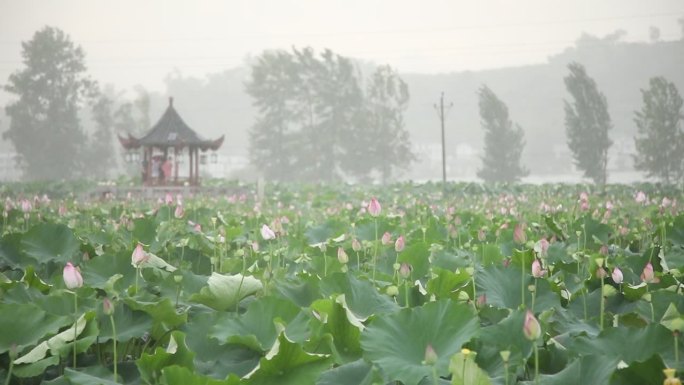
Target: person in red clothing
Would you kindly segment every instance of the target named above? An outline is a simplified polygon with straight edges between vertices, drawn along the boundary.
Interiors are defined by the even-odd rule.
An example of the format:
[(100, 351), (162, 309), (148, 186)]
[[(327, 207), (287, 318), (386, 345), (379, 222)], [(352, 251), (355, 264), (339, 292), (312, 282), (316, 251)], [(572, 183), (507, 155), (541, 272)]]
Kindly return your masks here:
[(163, 179), (161, 179), (165, 182), (167, 182), (171, 180), (172, 172), (172, 164), (169, 158), (167, 157), (161, 167), (162, 175), (161, 175)]

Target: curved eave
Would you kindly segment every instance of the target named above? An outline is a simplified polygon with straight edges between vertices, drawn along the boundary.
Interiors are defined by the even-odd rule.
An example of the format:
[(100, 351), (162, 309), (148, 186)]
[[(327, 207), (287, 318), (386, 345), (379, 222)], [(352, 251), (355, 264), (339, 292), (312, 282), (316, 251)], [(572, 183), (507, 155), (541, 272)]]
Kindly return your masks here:
[(220, 148), (223, 143), (224, 139), (224, 135), (221, 136), (221, 137), (215, 140), (211, 141), (206, 141), (201, 144), (198, 146), (202, 151), (206, 151), (209, 149), (214, 150), (214, 151)]
[(128, 134), (126, 138), (123, 137), (117, 134), (118, 139), (124, 148), (128, 150), (129, 149), (136, 149), (140, 147), (140, 143), (138, 139), (129, 134)]

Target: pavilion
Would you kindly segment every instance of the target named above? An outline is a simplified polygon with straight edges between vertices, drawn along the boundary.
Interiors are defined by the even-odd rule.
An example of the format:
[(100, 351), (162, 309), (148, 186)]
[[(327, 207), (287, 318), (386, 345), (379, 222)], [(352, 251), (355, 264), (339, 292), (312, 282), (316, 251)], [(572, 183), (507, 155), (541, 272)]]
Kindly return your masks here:
[[(160, 119), (144, 137), (136, 138), (128, 133), (126, 138), (118, 136), (119, 141), (125, 149), (132, 152), (142, 147), (143, 151), (142, 158), (142, 180), (144, 186), (174, 186), (185, 185), (198, 186), (200, 182), (199, 177), (199, 151), (205, 152), (210, 149), (215, 151), (221, 146), (224, 140), (224, 135), (215, 140), (206, 140), (201, 137), (184, 122), (173, 106), (173, 100), (171, 96), (168, 107)], [(179, 168), (184, 159), (188, 160), (188, 174), (179, 176)], [(131, 159), (140, 160), (139, 153), (135, 152)], [(170, 175), (166, 175), (162, 170), (170, 171)], [(163, 166), (168, 160), (168, 165)]]

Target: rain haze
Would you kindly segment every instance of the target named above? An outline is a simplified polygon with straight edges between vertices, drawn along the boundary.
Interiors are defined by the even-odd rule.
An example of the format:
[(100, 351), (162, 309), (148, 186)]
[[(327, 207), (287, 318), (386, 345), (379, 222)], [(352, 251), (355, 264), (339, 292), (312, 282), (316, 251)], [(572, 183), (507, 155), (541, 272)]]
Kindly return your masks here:
[[(249, 133), (260, 116), (254, 98), (245, 89), (253, 66), (268, 49), (290, 53), (311, 47), (316, 56), (327, 50), (354, 61), (362, 78), (368, 78), (378, 66), (389, 65), (408, 86), (409, 97), (402, 119), (414, 160), (392, 175), (392, 179), (437, 180), (442, 178), (439, 103), (444, 92), (447, 177), (452, 180), (476, 180), (485, 148), (478, 101), (485, 84), (507, 105), (511, 120), (521, 126), (525, 136), (521, 161), (530, 172), (523, 181), (581, 180), (582, 174), (573, 164), (565, 137), (563, 100), (571, 100), (563, 82), (571, 62), (583, 64), (607, 99), (613, 126), (609, 168), (614, 182), (642, 179), (632, 166), (634, 111), (641, 107), (640, 89), (648, 86), (649, 77), (664, 76), (681, 90), (684, 85), (682, 46), (684, 6), (680, 0), (526, 1), (201, 1), (0, 1), (0, 84), (5, 85), (10, 75), (24, 68), (21, 43), (28, 41), (45, 25), (59, 29), (84, 51), (88, 76), (115, 97), (114, 105), (124, 104), (144, 94), (149, 98), (149, 121), (153, 125), (167, 108), (169, 95), (175, 97), (178, 112), (193, 129), (210, 138), (225, 135), (225, 144), (218, 152), (218, 164), (208, 168), (211, 175), (224, 178), (242, 177), (264, 172), (254, 165)], [(3, 107), (18, 97), (3, 89), (0, 93), (0, 103)], [(0, 149), (5, 155), (16, 153), (9, 140), (1, 140)], [(11, 118), (0, 113), (0, 131), (8, 130)], [(22, 174), (6, 170), (0, 179), (20, 179)], [(85, 133), (95, 130), (83, 117), (82, 122)]]

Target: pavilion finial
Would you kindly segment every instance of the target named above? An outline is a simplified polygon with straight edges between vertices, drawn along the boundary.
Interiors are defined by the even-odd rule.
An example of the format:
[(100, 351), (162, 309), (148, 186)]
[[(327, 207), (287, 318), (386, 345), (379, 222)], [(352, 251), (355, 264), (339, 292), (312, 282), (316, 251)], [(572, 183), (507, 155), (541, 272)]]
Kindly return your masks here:
[(173, 97), (169, 97), (169, 106), (172, 107), (173, 107), (173, 99), (174, 99)]

